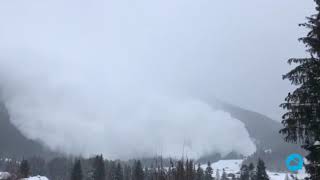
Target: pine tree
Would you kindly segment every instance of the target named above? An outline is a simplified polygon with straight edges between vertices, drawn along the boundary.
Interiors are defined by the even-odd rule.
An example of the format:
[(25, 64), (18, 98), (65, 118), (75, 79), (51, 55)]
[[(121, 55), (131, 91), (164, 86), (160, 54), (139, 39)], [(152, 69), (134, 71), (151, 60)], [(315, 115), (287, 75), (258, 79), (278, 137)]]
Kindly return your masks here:
[(144, 174), (142, 165), (140, 160), (136, 161), (135, 161), (133, 169), (133, 180), (143, 180), (144, 178)]
[(196, 173), (196, 177), (195, 180), (204, 180), (204, 172), (200, 165), (200, 164), (199, 162)]
[(115, 171), (115, 178), (113, 179), (118, 180), (124, 180), (123, 174), (123, 170), (120, 163), (118, 163)]
[(310, 179), (315, 180), (320, 180), (320, 143), (318, 143), (320, 140), (320, 0), (314, 0), (316, 4), (316, 13), (307, 18), (308, 22), (300, 25), (305, 27), (310, 30), (306, 37), (298, 39), (304, 43), (310, 56), (306, 58), (293, 58), (288, 60), (289, 64), (295, 63), (295, 67), (289, 72), (283, 76), (283, 79), (288, 79), (291, 83), (297, 87), (293, 92), (289, 93), (285, 99), (285, 103), (280, 105), (287, 112), (282, 116), (284, 128), (279, 132), (285, 135), (286, 142), (301, 143), (303, 148), (308, 151), (308, 155), (306, 157), (309, 163), (305, 166), (307, 171), (310, 175)]
[(255, 180), (256, 179), (255, 176), (255, 168), (253, 163), (250, 163), (248, 168), (249, 174), (249, 180)]
[(258, 162), (257, 166), (257, 170), (256, 179), (261, 180), (269, 180), (269, 178), (266, 172), (266, 168), (264, 163), (263, 160), (259, 159)]
[(185, 172), (184, 165), (182, 160), (181, 160), (177, 162), (176, 171), (176, 175), (175, 180), (184, 180), (185, 176)]
[(44, 176), (46, 173), (46, 161), (41, 157), (32, 157), (28, 159), (28, 161), (30, 168), (32, 171), (30, 175), (34, 176), (39, 175), (40, 175)]
[(240, 179), (241, 180), (249, 180), (249, 169), (247, 165), (243, 164), (241, 168)]
[(185, 180), (194, 180), (194, 168), (193, 161), (191, 160), (187, 160), (186, 163), (186, 175)]
[(211, 162), (208, 162), (207, 165), (207, 169), (206, 167), (204, 179), (207, 180), (212, 180), (213, 179), (212, 174), (213, 176), (213, 170), (211, 166)]
[(116, 177), (117, 165), (115, 161), (107, 161), (105, 162), (106, 172), (106, 179), (109, 180), (115, 180)]
[(170, 161), (170, 166), (168, 172), (168, 180), (175, 180), (176, 170), (176, 169), (172, 160), (171, 158)]
[(93, 173), (93, 180), (105, 180), (106, 175), (105, 170), (105, 165), (104, 160), (102, 155), (98, 156), (97, 155), (94, 159), (93, 170), (94, 168)]
[(29, 164), (27, 160), (22, 160), (19, 168), (19, 172), (20, 178), (28, 178), (30, 174), (30, 168)]
[(216, 171), (215, 180), (220, 180), (220, 173), (218, 168)]
[(228, 180), (227, 175), (224, 169), (223, 170), (223, 174), (222, 172), (221, 180)]
[(73, 167), (71, 174), (71, 180), (81, 180), (83, 179), (83, 175), (82, 171), (81, 162), (80, 160), (76, 160), (76, 161)]
[(125, 165), (124, 168), (123, 172), (124, 170), (124, 180), (131, 180), (132, 173), (132, 169), (129, 165)]

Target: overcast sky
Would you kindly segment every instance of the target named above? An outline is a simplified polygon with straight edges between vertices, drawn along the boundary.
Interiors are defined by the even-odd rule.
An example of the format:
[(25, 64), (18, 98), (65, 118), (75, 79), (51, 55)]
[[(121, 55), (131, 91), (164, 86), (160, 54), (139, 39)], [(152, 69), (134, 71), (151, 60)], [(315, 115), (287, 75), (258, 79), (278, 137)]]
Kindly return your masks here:
[[(24, 119), (42, 119), (38, 121), (50, 121), (50, 110), (66, 105), (57, 117), (66, 117), (66, 112), (74, 118), (75, 113), (83, 118), (84, 108), (100, 118), (120, 115), (113, 113), (106, 115), (102, 113), (107, 107), (115, 111), (131, 110), (136, 104), (137, 99), (146, 99), (147, 104), (153, 99), (163, 106), (170, 107), (188, 99), (187, 108), (177, 114), (193, 108), (193, 100), (203, 96), (212, 96), (227, 102), (268, 115), (276, 120), (280, 120), (281, 114), (280, 104), (290, 88), (290, 84), (280, 77), (291, 68), (285, 63), (289, 57), (305, 57), (304, 46), (296, 40), (307, 32), (298, 27), (298, 23), (305, 22), (305, 17), (313, 13), (313, 1), (289, 0), (235, 0), (231, 1), (219, 0), (135, 0), (98, 0), (94, 1), (76, 0), (57, 0), (53, 1), (35, 0), (23, 1), (12, 0), (0, 2), (0, 52), (1, 78), (10, 111), (16, 124), (21, 124)], [(153, 118), (157, 112), (153, 106), (148, 111)], [(88, 107), (74, 108), (77, 103), (86, 103)], [(26, 132), (35, 139), (41, 136), (33, 132)], [(168, 101), (159, 100), (159, 96), (171, 97)], [(25, 130), (35, 124), (22, 125)], [(255, 148), (250, 146), (249, 150), (239, 150), (247, 153)], [(220, 113), (213, 115), (209, 113), (207, 117), (216, 116), (220, 117)], [(23, 105), (30, 107), (29, 111), (25, 110)], [(206, 105), (201, 102), (198, 108)], [(227, 115), (223, 115), (227, 119), (231, 118)], [(238, 133), (245, 133), (241, 129)], [(246, 141), (241, 145), (250, 143)]]
[[(305, 21), (305, 17), (313, 12), (313, 1), (289, 0), (275, 0), (267, 1), (245, 0), (228, 1), (218, 0), (202, 0), (196, 1), (186, 0), (136, 1), (122, 0), (118, 1), (108, 0), (86, 1), (82, 0), (60, 1), (45, 1), (41, 0), (21, 1), (12, 0), (0, 2), (0, 14), (1, 26), (0, 30), (1, 46), (1, 54), (16, 53), (29, 53), (39, 57), (55, 59), (64, 59), (68, 61), (80, 59), (111, 61), (117, 66), (133, 67), (151, 81), (156, 81), (160, 78), (165, 84), (185, 86), (189, 93), (206, 93), (213, 94), (219, 99), (266, 114), (279, 120), (280, 111), (278, 105), (287, 93), (289, 84), (281, 80), (281, 75), (285, 73), (289, 68), (285, 61), (290, 57), (297, 57), (304, 56), (303, 46), (297, 42), (297, 38), (304, 35), (304, 31), (296, 25)], [(140, 70), (140, 66), (147, 67)]]

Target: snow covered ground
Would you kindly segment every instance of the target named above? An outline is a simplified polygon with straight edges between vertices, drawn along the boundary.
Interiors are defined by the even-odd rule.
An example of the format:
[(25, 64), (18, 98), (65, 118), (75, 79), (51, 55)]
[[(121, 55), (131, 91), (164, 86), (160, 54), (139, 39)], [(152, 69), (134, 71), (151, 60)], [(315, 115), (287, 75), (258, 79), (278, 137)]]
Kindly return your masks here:
[[(5, 180), (10, 179), (11, 175), (10, 173), (6, 172), (0, 172), (0, 180)], [(33, 176), (35, 177), (31, 177), (22, 179), (23, 180), (48, 180), (48, 178), (43, 176)]]
[[(214, 176), (216, 175), (216, 171), (218, 170), (220, 175), (221, 175), (224, 169), (227, 174), (230, 173), (235, 174), (240, 171), (240, 168), (243, 160), (221, 160), (215, 163), (211, 164), (212, 169), (213, 167), (214, 172)], [(207, 165), (208, 164), (205, 164), (201, 165), (202, 169), (206, 169)]]
[(43, 176), (33, 176), (35, 177), (31, 177), (23, 179), (24, 180), (48, 180), (48, 178)]
[[(241, 160), (221, 160), (212, 164), (211, 167), (213, 168), (214, 172), (213, 176), (216, 176), (218, 169), (219, 173), (218, 173), (221, 177), (223, 170), (228, 174), (229, 173), (236, 174), (240, 175), (240, 171), (241, 165), (243, 160), (239, 159)], [(267, 172), (270, 178), (270, 180), (285, 180), (286, 174), (288, 173), (282, 172), (269, 172), (269, 171)], [(297, 174), (298, 179), (302, 179), (306, 177), (306, 174), (302, 171)], [(204, 169), (208, 166), (205, 164), (201, 165), (202, 168)], [(288, 174), (289, 180), (292, 180), (291, 175), (292, 174)], [(296, 176), (295, 174), (294, 176)]]
[(0, 180), (7, 179), (9, 179), (11, 175), (9, 174), (11, 173), (5, 172), (0, 172)]

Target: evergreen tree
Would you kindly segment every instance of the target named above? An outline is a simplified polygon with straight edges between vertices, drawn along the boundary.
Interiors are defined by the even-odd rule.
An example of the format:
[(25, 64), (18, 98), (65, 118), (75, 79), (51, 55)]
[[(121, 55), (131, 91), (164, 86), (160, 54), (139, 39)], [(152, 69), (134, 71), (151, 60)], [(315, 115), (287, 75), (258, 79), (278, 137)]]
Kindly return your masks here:
[(175, 180), (176, 170), (176, 169), (172, 160), (171, 158), (170, 161), (170, 166), (168, 172), (168, 180)]
[(30, 168), (32, 171), (30, 175), (34, 176), (39, 175), (40, 175), (44, 176), (46, 173), (46, 162), (43, 158), (39, 157), (31, 157), (28, 161)]
[(72, 169), (73, 162), (69, 159), (62, 157), (57, 157), (59, 158), (55, 158), (50, 161), (49, 162), (47, 165), (49, 179), (53, 179), (66, 180), (71, 178), (69, 176), (70, 172), (69, 170)]
[(27, 160), (22, 160), (19, 168), (19, 174), (20, 178), (28, 178), (30, 174), (30, 168), (29, 164)]
[(200, 165), (200, 164), (199, 162), (196, 173), (196, 177), (195, 180), (204, 180), (204, 172)]
[(247, 165), (243, 164), (241, 168), (240, 179), (241, 180), (249, 180), (249, 169)]
[(133, 169), (133, 180), (143, 180), (144, 178), (144, 174), (142, 165), (140, 160), (136, 161), (135, 161)]
[(308, 22), (300, 25), (305, 27), (310, 30), (306, 37), (298, 39), (304, 43), (310, 56), (306, 58), (293, 58), (288, 60), (289, 64), (295, 63), (295, 67), (289, 72), (283, 76), (284, 79), (288, 79), (291, 83), (297, 87), (293, 92), (289, 93), (285, 99), (285, 103), (280, 105), (287, 112), (282, 116), (284, 128), (279, 132), (285, 135), (286, 142), (301, 143), (303, 148), (309, 153), (306, 157), (309, 163), (305, 166), (307, 171), (310, 175), (310, 179), (315, 180), (319, 180), (320, 178), (320, 121), (320, 45), (320, 0), (314, 0), (316, 4), (316, 13), (307, 18)]
[(93, 180), (105, 180), (106, 175), (105, 170), (105, 165), (104, 160), (102, 155), (99, 156), (99, 155), (94, 158), (93, 167)]
[(257, 170), (256, 179), (261, 180), (269, 180), (269, 178), (266, 172), (266, 168), (264, 163), (263, 160), (259, 159), (258, 162), (257, 166)]
[(181, 160), (177, 162), (176, 171), (176, 176), (175, 180), (184, 180), (185, 176), (185, 172), (184, 165), (182, 160)]
[(220, 180), (220, 173), (218, 168), (216, 171), (216, 173), (215, 180)]
[(113, 179), (118, 180), (124, 180), (123, 175), (123, 170), (120, 163), (118, 163), (116, 169), (115, 174), (115, 178)]
[(73, 167), (71, 174), (71, 180), (81, 180), (83, 179), (83, 175), (82, 171), (81, 162), (80, 160), (76, 160), (76, 161)]
[(213, 176), (213, 170), (211, 166), (211, 162), (208, 162), (207, 165), (207, 169), (206, 167), (204, 179), (207, 180), (212, 180), (213, 179), (212, 174)]
[(147, 180), (152, 180), (152, 172), (149, 168), (145, 167), (144, 170), (144, 179)]
[(248, 168), (249, 174), (249, 180), (255, 180), (255, 168), (253, 163), (250, 163)]
[(132, 172), (131, 173), (132, 168), (128, 165), (125, 165), (124, 168), (123, 172), (124, 170), (124, 180), (131, 180)]
[(17, 161), (13, 160), (9, 161), (8, 160), (5, 164), (5, 171), (11, 173), (11, 174), (15, 174), (19, 173), (20, 165), (22, 163), (17, 163)]
[(115, 161), (107, 161), (105, 162), (106, 172), (106, 179), (109, 180), (115, 180), (116, 177), (117, 165)]
[(222, 172), (221, 180), (228, 180), (227, 175), (224, 169), (223, 170), (223, 174)]
[(194, 173), (195, 175), (194, 171), (194, 168), (193, 161), (191, 160), (187, 160), (186, 163), (186, 175), (185, 180), (194, 180)]

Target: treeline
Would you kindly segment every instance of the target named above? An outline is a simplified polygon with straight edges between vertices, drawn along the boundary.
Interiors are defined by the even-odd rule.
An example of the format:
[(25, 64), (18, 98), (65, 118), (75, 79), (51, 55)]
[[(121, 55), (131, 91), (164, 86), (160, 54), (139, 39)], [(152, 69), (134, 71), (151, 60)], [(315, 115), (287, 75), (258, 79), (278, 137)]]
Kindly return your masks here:
[(240, 173), (241, 171), (240, 180), (269, 180), (269, 178), (266, 172), (266, 167), (264, 161), (262, 159), (258, 159), (257, 165), (256, 169), (253, 163), (248, 164), (250, 165), (243, 164), (240, 171)]
[(245, 165), (242, 165), (241, 170), (235, 174), (231, 173), (227, 173), (224, 169), (221, 172), (212, 168), (210, 162), (202, 166), (189, 159), (185, 160), (170, 160), (169, 165), (164, 166), (162, 158), (156, 158), (150, 166), (146, 166), (139, 160), (135, 160), (123, 162), (118, 160), (114, 161), (104, 159), (102, 155), (98, 155), (89, 159), (79, 158), (55, 158), (48, 162), (47, 162), (41, 158), (31, 158), (20, 162), (11, 160), (0, 161), (0, 168), (12, 174), (16, 174), (12, 177), (21, 178), (25, 178), (31, 176), (35, 176), (39, 175), (48, 177), (51, 180), (231, 180), (267, 180), (269, 179), (266, 172), (266, 168), (263, 161), (259, 159), (256, 169), (252, 162), (249, 166)]

